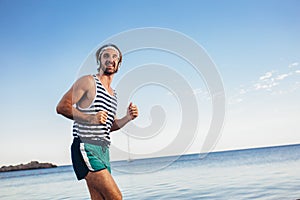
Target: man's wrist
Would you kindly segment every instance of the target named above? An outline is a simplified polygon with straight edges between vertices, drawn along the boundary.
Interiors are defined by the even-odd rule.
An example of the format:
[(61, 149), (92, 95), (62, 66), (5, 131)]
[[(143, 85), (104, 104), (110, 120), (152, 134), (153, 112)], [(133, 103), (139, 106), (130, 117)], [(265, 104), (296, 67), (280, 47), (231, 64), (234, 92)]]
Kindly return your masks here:
[(132, 119), (130, 115), (126, 115), (125, 117), (127, 122), (130, 122)]
[(86, 121), (87, 123), (92, 124), (93, 122), (94, 116), (96, 115), (92, 114), (87, 114)]

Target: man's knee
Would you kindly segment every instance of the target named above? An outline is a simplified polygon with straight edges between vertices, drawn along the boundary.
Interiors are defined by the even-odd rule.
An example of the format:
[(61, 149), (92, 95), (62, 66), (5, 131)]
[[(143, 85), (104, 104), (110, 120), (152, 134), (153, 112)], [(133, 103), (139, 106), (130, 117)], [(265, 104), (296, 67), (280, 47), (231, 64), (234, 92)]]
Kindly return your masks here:
[(122, 200), (123, 198), (122, 194), (119, 190), (117, 198), (118, 200)]
[(111, 199), (118, 200), (122, 200), (123, 198), (122, 194), (118, 188), (117, 189), (117, 190), (113, 192), (113, 194), (111, 198)]

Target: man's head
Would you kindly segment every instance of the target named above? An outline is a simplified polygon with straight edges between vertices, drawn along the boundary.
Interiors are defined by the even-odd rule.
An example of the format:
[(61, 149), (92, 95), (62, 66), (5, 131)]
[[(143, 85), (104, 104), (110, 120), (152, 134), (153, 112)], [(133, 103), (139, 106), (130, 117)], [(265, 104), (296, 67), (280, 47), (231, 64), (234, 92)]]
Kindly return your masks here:
[(106, 44), (99, 48), (96, 53), (97, 64), (99, 65), (98, 70), (98, 72), (102, 71), (105, 75), (111, 75), (117, 72), (122, 61), (122, 54), (118, 47), (116, 45), (112, 44)]

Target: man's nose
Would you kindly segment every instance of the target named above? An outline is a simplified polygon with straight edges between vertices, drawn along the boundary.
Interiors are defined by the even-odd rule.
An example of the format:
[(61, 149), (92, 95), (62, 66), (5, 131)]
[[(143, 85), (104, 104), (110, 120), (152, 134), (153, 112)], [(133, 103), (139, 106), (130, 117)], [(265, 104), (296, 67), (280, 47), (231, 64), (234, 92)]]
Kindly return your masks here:
[(108, 59), (109, 62), (113, 62), (114, 58), (113, 60), (113, 57), (110, 56)]

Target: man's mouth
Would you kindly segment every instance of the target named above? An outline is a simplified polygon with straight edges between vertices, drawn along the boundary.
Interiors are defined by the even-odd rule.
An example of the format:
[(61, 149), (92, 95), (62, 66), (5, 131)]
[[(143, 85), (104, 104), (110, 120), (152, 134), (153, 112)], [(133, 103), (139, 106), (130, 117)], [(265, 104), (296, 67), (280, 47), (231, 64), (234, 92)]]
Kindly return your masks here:
[(104, 64), (107, 66), (105, 67), (110, 67), (114, 68), (115, 67), (115, 63), (108, 62)]

